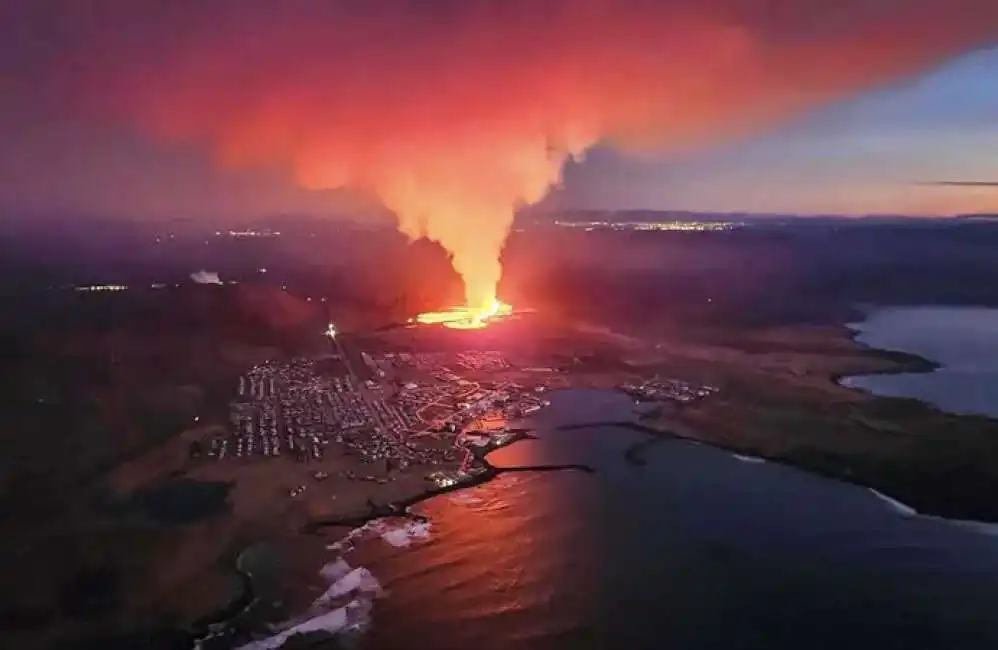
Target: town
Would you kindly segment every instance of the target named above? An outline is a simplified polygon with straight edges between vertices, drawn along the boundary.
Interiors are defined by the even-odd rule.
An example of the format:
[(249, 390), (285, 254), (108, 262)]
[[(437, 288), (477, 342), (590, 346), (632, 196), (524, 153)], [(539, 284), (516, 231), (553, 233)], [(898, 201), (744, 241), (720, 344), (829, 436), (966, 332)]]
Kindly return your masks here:
[[(444, 486), (472, 473), (470, 446), (502, 444), (509, 439), (508, 422), (534, 413), (547, 404), (543, 397), (548, 385), (535, 379), (529, 387), (502, 375), (513, 368), (501, 353), (493, 351), (449, 353), (386, 353), (374, 356), (364, 353), (356, 355), (365, 379), (358, 377), (343, 354), (267, 362), (253, 367), (238, 379), (237, 394), (230, 404), (230, 426), (226, 433), (209, 439), (203, 455), (216, 461), (235, 462), (278, 458), (297, 463), (319, 463), (330, 453), (355, 457), (363, 463), (377, 464), (368, 475), (347, 469), (341, 472), (343, 478), (384, 482), (396, 471), (416, 466), (427, 467), (427, 477)], [(329, 477), (328, 473), (319, 469), (311, 475), (318, 481)], [(289, 492), (293, 498), (301, 494), (307, 487), (301, 484)]]
[(641, 381), (630, 381), (624, 382), (619, 386), (620, 390), (641, 402), (672, 402), (680, 404), (687, 404), (710, 396), (720, 391), (717, 387), (710, 385), (695, 385), (683, 380), (671, 378), (657, 378)]

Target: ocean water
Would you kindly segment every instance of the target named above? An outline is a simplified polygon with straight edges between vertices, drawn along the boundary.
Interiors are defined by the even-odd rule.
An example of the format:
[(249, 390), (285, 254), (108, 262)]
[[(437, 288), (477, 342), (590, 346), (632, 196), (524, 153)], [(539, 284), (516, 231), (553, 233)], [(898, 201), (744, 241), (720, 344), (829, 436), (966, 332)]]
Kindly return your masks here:
[(932, 373), (857, 376), (844, 379), (843, 384), (885, 396), (910, 397), (930, 403), (946, 411), (964, 414), (979, 414), (998, 417), (998, 309), (942, 307), (879, 308), (864, 321), (850, 326), (858, 332), (857, 340), (872, 347), (914, 353), (934, 361), (943, 367)]
[(405, 537), (381, 528), (380, 539), (359, 535), (349, 554), (349, 565), (330, 568), (335, 578), (362, 565), (364, 580), (376, 580), (378, 597), (365, 601), (366, 624), (359, 646), (369, 650), (697, 649), (780, 650), (861, 648), (975, 650), (998, 647), (998, 529), (920, 517), (904, 506), (863, 488), (829, 481), (786, 466), (737, 457), (711, 447), (666, 440), (645, 449), (646, 466), (627, 464), (623, 451), (643, 436), (632, 430), (604, 427), (559, 432), (557, 424), (615, 420), (627, 414), (631, 401), (613, 392), (570, 389), (552, 394), (552, 406), (537, 416), (539, 439), (519, 443), (490, 456), (497, 465), (582, 462), (596, 467), (597, 473), (506, 474), (492, 483), (427, 502), (420, 508), (432, 524)]

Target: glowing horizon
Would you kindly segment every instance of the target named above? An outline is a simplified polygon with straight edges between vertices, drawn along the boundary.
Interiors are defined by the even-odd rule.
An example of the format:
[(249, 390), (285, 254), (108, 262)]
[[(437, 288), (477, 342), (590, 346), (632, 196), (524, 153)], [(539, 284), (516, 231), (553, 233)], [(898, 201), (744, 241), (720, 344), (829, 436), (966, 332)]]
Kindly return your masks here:
[[(562, 183), (565, 164), (602, 144), (627, 152), (675, 154), (756, 134), (868, 90), (909, 78), (993, 41), (998, 27), (998, 4), (990, 0), (937, 0), (877, 4), (862, 0), (774, 2), (767, 0), (672, 0), (629, 2), (622, 0), (467, 0), (441, 3), (388, 0), (306, 2), (249, 0), (206, 0), (196, 3), (97, 0), (97, 4), (57, 0), (39, 4), (32, 29), (8, 34), (30, 52), (46, 52), (16, 81), (40, 86), (55, 110), (69, 120), (132, 127), (148, 137), (207, 151), (219, 166), (283, 171), (303, 189), (351, 191), (375, 199), (396, 216), (399, 230), (412, 239), (425, 237), (445, 247), (465, 286), (465, 305), (488, 305), (501, 277), (501, 255), (518, 206), (537, 204)], [(461, 322), (480, 327), (488, 307), (471, 309)], [(15, 87), (10, 96), (38, 96)]]

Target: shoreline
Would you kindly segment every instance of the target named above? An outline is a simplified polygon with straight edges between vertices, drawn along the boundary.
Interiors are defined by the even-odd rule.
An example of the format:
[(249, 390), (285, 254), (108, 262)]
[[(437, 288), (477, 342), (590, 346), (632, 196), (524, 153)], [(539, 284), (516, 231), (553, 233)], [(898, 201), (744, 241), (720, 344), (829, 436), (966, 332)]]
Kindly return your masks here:
[[(998, 416), (977, 412), (956, 412), (948, 411), (932, 403), (919, 398), (879, 394), (866, 388), (846, 385), (843, 381), (850, 378), (902, 375), (920, 375), (934, 373), (947, 368), (945, 364), (914, 353), (875, 347), (857, 339), (863, 332), (853, 327), (849, 322), (842, 325), (848, 333), (847, 337), (851, 342), (868, 354), (904, 365), (897, 367), (884, 368), (879, 370), (856, 373), (831, 373), (828, 379), (838, 387), (857, 392), (875, 399), (896, 399), (913, 401), (928, 409), (936, 412), (955, 416), (981, 418), (998, 422)], [(872, 312), (863, 312), (865, 318)]]
[(649, 463), (640, 453), (662, 441), (674, 441), (708, 447), (730, 454), (733, 458), (745, 462), (770, 463), (805, 472), (824, 479), (838, 482), (867, 490), (905, 516), (920, 516), (948, 522), (955, 525), (987, 527), (998, 526), (998, 515), (993, 519), (971, 519), (948, 516), (917, 508), (892, 496), (891, 490), (870, 485), (833, 472), (827, 472), (818, 467), (784, 457), (776, 457), (754, 450), (748, 450), (731, 445), (712, 441), (643, 423), (638, 420), (619, 420), (557, 426), (556, 430), (565, 431), (599, 428), (621, 428), (639, 432), (650, 437), (631, 444), (623, 453), (625, 460), (632, 465), (642, 467)]
[(193, 648), (198, 648), (204, 643), (233, 632), (230, 627), (231, 622), (247, 612), (259, 602), (260, 598), (255, 585), (253, 573), (243, 567), (243, 557), (249, 546), (238, 553), (234, 563), (233, 570), (240, 582), (240, 591), (227, 603), (219, 609), (193, 622), (187, 632), (190, 636)]
[[(875, 347), (857, 339), (864, 332), (852, 326), (864, 321), (854, 321), (840, 324), (846, 334), (846, 338), (863, 351), (879, 359), (891, 361), (899, 365), (878, 370), (858, 373), (830, 373), (829, 380), (836, 385), (846, 389), (859, 391), (879, 398), (880, 396), (866, 390), (845, 385), (841, 382), (845, 379), (855, 377), (898, 375), (905, 374), (927, 374), (943, 369), (944, 365), (931, 359), (909, 352)], [(916, 400), (931, 408), (936, 408), (931, 404)], [(870, 312), (864, 312), (864, 320), (869, 317)]]
[[(904, 480), (896, 480), (900, 475), (885, 468), (878, 474), (877, 469), (853, 474), (847, 456), (839, 456), (832, 452), (807, 456), (798, 455), (792, 450), (784, 455), (767, 453), (756, 447), (714, 441), (698, 435), (694, 429), (684, 433), (666, 425), (657, 426), (636, 413), (632, 420), (616, 420), (557, 426), (556, 430), (568, 430), (607, 427), (627, 428), (648, 436), (628, 446), (623, 452), (624, 458), (631, 465), (640, 467), (649, 464), (643, 452), (664, 440), (675, 440), (712, 447), (747, 462), (772, 462), (817, 476), (868, 490), (907, 517), (919, 516), (944, 520), (955, 525), (985, 526), (998, 521), (998, 509), (983, 515), (964, 516), (955, 512), (961, 510), (959, 497), (953, 501), (954, 507), (926, 508), (919, 498), (894, 498), (898, 491), (905, 492)], [(500, 444), (494, 442), (480, 447), (454, 443), (464, 450), (474, 469), (452, 484), (426, 488), (410, 496), (378, 504), (368, 499), (368, 512), (346, 516), (311, 519), (298, 529), (301, 534), (315, 535), (328, 528), (343, 528), (355, 530), (382, 519), (397, 518), (423, 523), (432, 521), (429, 517), (412, 512), (413, 507), (431, 499), (488, 483), (504, 473), (525, 472), (570, 471), (595, 472), (594, 468), (579, 464), (497, 467), (486, 458), (493, 451), (533, 437), (527, 429), (511, 430), (512, 437)], [(849, 377), (879, 375), (931, 373), (942, 368), (942, 364), (912, 353), (876, 348), (857, 340), (862, 332), (846, 323), (840, 323), (841, 335), (869, 356), (885, 362), (883, 369), (859, 373), (826, 373), (825, 378), (836, 387), (865, 394), (872, 400), (888, 399), (864, 390), (843, 385), (842, 380)], [(235, 604), (241, 601), (254, 605), (252, 577), (239, 573), (246, 589), (214, 614), (198, 620), (229, 624), (219, 620), (220, 615), (235, 611)], [(913, 400), (923, 407), (941, 413), (947, 413), (927, 402)], [(909, 484), (908, 493), (918, 492), (918, 487)], [(967, 503), (965, 511), (974, 511), (974, 503)], [(230, 616), (230, 620), (239, 616), (245, 608)], [(907, 502), (915, 503), (918, 507), (911, 507)], [(565, 389), (581, 387), (570, 385)]]
[[(429, 517), (412, 512), (411, 507), (434, 498), (487, 483), (506, 473), (531, 472), (579, 471), (592, 474), (596, 469), (584, 464), (561, 464), (499, 467), (488, 461), (487, 456), (497, 450), (524, 440), (537, 438), (527, 429), (511, 429), (512, 437), (506, 441), (479, 446), (462, 446), (478, 470), (453, 484), (429, 488), (400, 500), (379, 504), (368, 499), (369, 510), (366, 514), (317, 519), (313, 519), (301, 527), (298, 532), (302, 534), (314, 535), (327, 528), (347, 528), (352, 532), (380, 520), (393, 518), (406, 519), (419, 523), (431, 523)], [(242, 568), (241, 560), (246, 548), (237, 555), (233, 568), (240, 581), (240, 592), (218, 609), (198, 619), (184, 628), (183, 632), (194, 649), (204, 642), (234, 633), (231, 624), (256, 604), (259, 600), (252, 573)], [(349, 532), (332, 544), (338, 543), (349, 536)]]
[(449, 485), (430, 488), (404, 499), (383, 504), (376, 504), (369, 500), (369, 511), (366, 515), (313, 519), (303, 526), (300, 532), (313, 535), (323, 528), (338, 527), (359, 527), (376, 520), (391, 517), (406, 518), (421, 522), (430, 521), (428, 517), (411, 512), (412, 507), (428, 500), (447, 494), (487, 483), (506, 473), (529, 472), (578, 471), (586, 473), (594, 473), (595, 469), (585, 464), (560, 464), (498, 467), (492, 464), (486, 457), (493, 452), (526, 439), (535, 439), (535, 435), (525, 430), (519, 429), (514, 431), (512, 438), (500, 444), (491, 444), (478, 447), (472, 446), (466, 448), (476, 471), (467, 474), (465, 478)]

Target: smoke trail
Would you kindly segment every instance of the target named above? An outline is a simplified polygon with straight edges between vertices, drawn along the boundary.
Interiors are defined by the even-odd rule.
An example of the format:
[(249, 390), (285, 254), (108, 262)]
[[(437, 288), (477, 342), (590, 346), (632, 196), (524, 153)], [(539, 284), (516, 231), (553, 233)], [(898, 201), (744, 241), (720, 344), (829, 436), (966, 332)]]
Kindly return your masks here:
[(468, 304), (478, 305), (492, 298), (501, 271), (498, 260), (517, 205), (539, 201), (559, 179), (564, 161), (602, 140), (633, 148), (688, 146), (765, 127), (801, 111), (925, 69), (994, 39), (998, 29), (998, 3), (993, 0), (715, 0), (451, 0), (203, 1), (102, 0), (86, 3), (52, 0), (34, 13), (28, 28), (35, 43), (50, 43), (32, 71), (67, 89), (74, 107), (110, 121), (124, 119), (157, 136), (206, 142), (224, 164), (287, 167), (300, 184), (312, 188), (350, 187), (374, 194), (398, 215), (401, 231), (441, 242), (465, 281)]
[(213, 284), (222, 285), (223, 283), (220, 279), (218, 272), (211, 272), (204, 270), (202, 270), (189, 274), (192, 281), (198, 284)]

